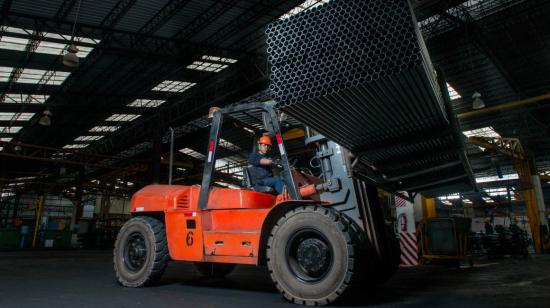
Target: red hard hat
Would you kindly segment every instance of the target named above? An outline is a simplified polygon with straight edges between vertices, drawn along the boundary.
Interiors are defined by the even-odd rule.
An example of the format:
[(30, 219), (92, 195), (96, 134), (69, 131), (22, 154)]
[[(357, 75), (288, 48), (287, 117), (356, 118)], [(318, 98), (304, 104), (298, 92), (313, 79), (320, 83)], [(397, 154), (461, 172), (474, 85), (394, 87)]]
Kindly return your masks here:
[(263, 136), (259, 138), (258, 143), (261, 144), (266, 144), (271, 146), (272, 144), (271, 140), (269, 136)]

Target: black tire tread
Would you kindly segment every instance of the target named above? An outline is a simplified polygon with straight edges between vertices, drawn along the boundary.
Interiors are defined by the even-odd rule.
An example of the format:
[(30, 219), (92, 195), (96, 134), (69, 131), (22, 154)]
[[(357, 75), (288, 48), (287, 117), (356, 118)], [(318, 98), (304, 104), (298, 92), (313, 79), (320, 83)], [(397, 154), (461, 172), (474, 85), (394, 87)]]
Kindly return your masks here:
[[(311, 306), (326, 305), (335, 301), (341, 297), (346, 295), (347, 292), (357, 279), (357, 274), (355, 270), (357, 266), (355, 255), (356, 253), (356, 248), (359, 243), (359, 238), (358, 229), (354, 227), (350, 220), (338, 212), (328, 208), (318, 206), (308, 205), (293, 209), (284, 214), (277, 222), (272, 229), (268, 240), (266, 253), (268, 269), (272, 279), (277, 288), (288, 301), (298, 304)], [(345, 276), (345, 278), (329, 296), (312, 300), (299, 298), (288, 293), (281, 287), (273, 273), (273, 267), (271, 261), (273, 238), (282, 223), (283, 223), (291, 217), (299, 213), (309, 213), (320, 213), (326, 216), (336, 224), (337, 228), (341, 231), (345, 238), (348, 246), (348, 255), (347, 255), (349, 267)]]
[[(114, 262), (117, 281), (122, 285), (128, 287), (142, 287), (149, 286), (159, 281), (163, 274), (170, 259), (169, 254), (166, 235), (165, 227), (163, 222), (152, 217), (144, 216), (139, 216), (133, 218), (124, 225), (119, 232), (115, 246)], [(146, 225), (155, 237), (154, 250), (153, 266), (151, 266), (139, 281), (133, 282), (125, 281), (120, 275), (116, 265), (116, 261), (117, 255), (116, 250), (124, 230), (124, 229), (134, 223), (142, 223)]]

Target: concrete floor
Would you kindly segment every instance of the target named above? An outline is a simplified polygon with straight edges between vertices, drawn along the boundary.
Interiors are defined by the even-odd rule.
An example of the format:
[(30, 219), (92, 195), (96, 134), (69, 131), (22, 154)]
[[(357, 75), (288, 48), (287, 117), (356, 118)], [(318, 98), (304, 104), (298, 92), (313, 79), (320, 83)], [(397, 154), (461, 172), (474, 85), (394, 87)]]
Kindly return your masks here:
[[(20, 252), (0, 252), (0, 307), (219, 307), (300, 307), (285, 302), (275, 289), (265, 268), (246, 266), (239, 267), (225, 279), (218, 281), (203, 280), (190, 264), (171, 262), (159, 286), (140, 289), (123, 288), (116, 284), (112, 268), (110, 251), (24, 251)], [(479, 262), (472, 268), (448, 268), (437, 266), (430, 266), (402, 269), (384, 286), (365, 291), (361, 298), (353, 298), (339, 306), (403, 307), (550, 307), (550, 256), (546, 255), (518, 261), (509, 259)]]

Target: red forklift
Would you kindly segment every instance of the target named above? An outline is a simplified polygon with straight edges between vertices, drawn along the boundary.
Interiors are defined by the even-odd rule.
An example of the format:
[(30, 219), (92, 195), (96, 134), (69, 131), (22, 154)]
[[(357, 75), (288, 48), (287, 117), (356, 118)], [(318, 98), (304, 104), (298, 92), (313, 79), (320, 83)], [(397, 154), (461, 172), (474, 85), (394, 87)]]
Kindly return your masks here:
[[(128, 287), (143, 287), (159, 281), (169, 260), (194, 262), (202, 274), (211, 277), (222, 277), (230, 273), (237, 264), (250, 264), (268, 267), (273, 282), (286, 299), (295, 303), (309, 305), (324, 305), (334, 301), (351, 290), (383, 282), (393, 275), (399, 264), (399, 246), (393, 231), (385, 222), (377, 188), (358, 178), (353, 171), (353, 158), (349, 151), (321, 135), (312, 135), (306, 130), (305, 142), (319, 163), (319, 175), (315, 175), (290, 166), (274, 101), (234, 105), (226, 108), (211, 108), (209, 115), (211, 126), (201, 185), (152, 185), (144, 187), (133, 195), (130, 210), (133, 217), (120, 229), (114, 249), (114, 268), (119, 284)], [(256, 119), (259, 128), (275, 139), (281, 163), (281, 177), (285, 183), (284, 193), (276, 195), (270, 187), (250, 185), (250, 180), (239, 189), (215, 187), (213, 179), (223, 120), (241, 121), (245, 118)]]

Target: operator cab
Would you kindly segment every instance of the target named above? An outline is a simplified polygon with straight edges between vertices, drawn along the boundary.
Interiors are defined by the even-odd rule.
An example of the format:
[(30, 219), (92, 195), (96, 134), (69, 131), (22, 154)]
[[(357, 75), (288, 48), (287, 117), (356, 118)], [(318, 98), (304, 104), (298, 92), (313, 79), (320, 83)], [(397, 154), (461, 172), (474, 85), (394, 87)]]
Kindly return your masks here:
[[(262, 193), (277, 195), (276, 191), (270, 187), (255, 184), (248, 164), (248, 157), (256, 150), (258, 138), (267, 134), (273, 141), (272, 151), (269, 156), (275, 158), (280, 158), (282, 167), (278, 176), (285, 182), (286, 191), (291, 198), (296, 200), (300, 199), (296, 185), (292, 177), (287, 154), (283, 140), (277, 112), (275, 108), (275, 102), (263, 102), (243, 105), (236, 105), (223, 108), (211, 108), (209, 115), (211, 122), (211, 128), (209, 137), (207, 158), (205, 162), (199, 202), (199, 209), (206, 209), (209, 193), (212, 187), (218, 185), (225, 186), (228, 181), (232, 181), (230, 185)], [(252, 143), (253, 151), (247, 150)], [(235, 182), (240, 179), (240, 183)]]
[(276, 192), (272, 187), (259, 185), (253, 182), (251, 177), (250, 168), (252, 168), (252, 166), (247, 166), (244, 170), (244, 177), (246, 188), (253, 191), (272, 194), (276, 194)]

